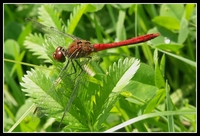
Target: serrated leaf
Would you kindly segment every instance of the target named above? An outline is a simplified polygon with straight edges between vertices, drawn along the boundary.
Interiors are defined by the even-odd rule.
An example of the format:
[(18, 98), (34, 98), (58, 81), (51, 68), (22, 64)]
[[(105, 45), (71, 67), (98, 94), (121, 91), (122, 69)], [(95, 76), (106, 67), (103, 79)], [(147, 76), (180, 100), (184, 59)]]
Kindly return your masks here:
[(26, 39), (24, 43), (25, 48), (29, 49), (32, 53), (33, 51), (33, 55), (38, 55), (38, 58), (43, 59), (47, 60), (45, 61), (48, 62), (49, 62), (49, 58), (45, 52), (44, 47), (42, 46), (44, 42), (44, 40), (42, 36), (40, 35), (42, 34), (37, 35), (39, 34), (30, 34), (30, 35), (26, 37)]
[(75, 28), (77, 25), (80, 19), (87, 8), (88, 4), (81, 4), (81, 5), (74, 8), (73, 12), (70, 16), (69, 20), (67, 22), (67, 30), (66, 28), (65, 32), (71, 34), (74, 32)]
[(64, 129), (65, 132), (88, 132), (89, 131), (88, 127), (85, 126), (80, 124), (74, 124), (76, 125), (72, 124), (71, 125), (67, 125)]
[[(30, 97), (34, 98), (34, 101), (42, 111), (40, 116), (42, 117), (45, 114), (53, 117), (57, 119), (59, 122), (63, 114), (65, 107), (68, 102), (69, 98), (71, 98), (71, 94), (74, 89), (79, 90), (83, 88), (81, 87), (74, 87), (78, 85), (78, 84), (74, 82), (71, 78), (67, 76), (56, 78), (52, 76), (49, 76), (52, 78), (48, 78), (48, 76), (47, 72), (40, 70), (36, 70), (36, 71), (32, 69), (29, 73), (27, 71), (28, 75), (25, 75), (23, 79), (24, 83), (20, 83), (25, 89), (22, 90), (27, 93)], [(76, 120), (77, 117), (78, 119), (79, 113), (83, 113), (84, 109), (78, 111), (76, 110), (83, 108), (80, 106), (79, 98), (75, 99), (74, 104), (76, 108), (72, 108), (70, 111), (72, 112), (71, 115), (66, 115), (71, 117), (69, 118), (64, 118), (64, 122), (68, 122), (66, 121), (70, 119)], [(60, 85), (58, 86), (57, 87), (57, 82), (62, 82), (58, 84)], [(77, 120), (75, 124), (79, 123), (77, 122)], [(75, 77), (73, 76), (72, 76), (73, 79)], [(68, 68), (70, 71), (69, 67)]]
[(45, 4), (47, 5), (43, 5), (38, 9), (39, 11), (39, 19), (42, 20), (43, 23), (47, 26), (55, 27), (56, 28), (60, 30), (61, 30), (62, 26), (61, 27), (61, 22), (59, 18), (60, 13), (55, 9), (53, 5)]
[(123, 61), (120, 59), (117, 64), (115, 62), (112, 67), (109, 67), (108, 75), (107, 75), (106, 79), (103, 84), (103, 85), (104, 86), (99, 88), (99, 93), (96, 94), (95, 97), (96, 102), (95, 103), (93, 106), (94, 112), (94, 120), (96, 120), (99, 122), (95, 122), (95, 127), (100, 129), (101, 123), (103, 123), (108, 115), (109, 112), (114, 105), (118, 98), (120, 93), (121, 93), (126, 85), (128, 85), (130, 80), (134, 75), (138, 69), (139, 67), (139, 61), (135, 59), (129, 59), (127, 58)]

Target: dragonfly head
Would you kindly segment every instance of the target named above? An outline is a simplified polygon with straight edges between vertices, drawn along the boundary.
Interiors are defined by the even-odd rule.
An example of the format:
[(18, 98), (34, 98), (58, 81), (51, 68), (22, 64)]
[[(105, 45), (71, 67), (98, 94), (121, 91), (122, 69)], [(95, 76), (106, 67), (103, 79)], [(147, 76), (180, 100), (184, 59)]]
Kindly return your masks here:
[(65, 62), (66, 60), (65, 55), (66, 57), (65, 53), (65, 49), (63, 47), (59, 46), (58, 48), (57, 46), (55, 53), (54, 51), (53, 56), (54, 60), (61, 62)]

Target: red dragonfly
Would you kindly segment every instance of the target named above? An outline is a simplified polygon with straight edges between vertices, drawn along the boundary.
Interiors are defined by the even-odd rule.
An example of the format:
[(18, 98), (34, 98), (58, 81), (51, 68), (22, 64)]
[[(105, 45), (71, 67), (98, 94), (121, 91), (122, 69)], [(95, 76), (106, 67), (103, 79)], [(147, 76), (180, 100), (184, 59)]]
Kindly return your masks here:
[[(49, 34), (52, 32), (53, 32), (64, 37), (67, 37), (72, 39), (73, 41), (66, 50), (62, 46), (58, 46), (53, 54), (54, 61), (55, 60), (60, 62), (64, 62), (66, 61), (66, 57), (68, 58), (68, 62), (66, 64), (62, 69), (59, 75), (66, 69), (70, 61), (72, 64), (72, 66), (74, 66), (73, 61), (75, 61), (82, 70), (83, 71), (84, 71), (81, 66), (76, 60), (77, 58), (81, 58), (88, 57), (92, 52), (96, 52), (108, 49), (122, 46), (139, 43), (148, 41), (149, 40), (153, 39), (159, 36), (161, 34), (157, 33), (148, 34), (141, 36), (135, 37), (130, 39), (118, 42), (104, 44), (102, 43), (93, 44), (89, 41), (85, 40), (82, 40), (82, 39), (72, 35), (64, 33), (52, 27), (49, 27), (42, 24), (30, 18), (25, 18), (26, 22), (31, 22), (34, 27), (44, 33)], [(63, 120), (73, 101), (75, 97), (76, 92), (75, 94), (76, 89), (74, 89), (66, 106), (60, 123), (59, 128), (62, 123)], [(33, 112), (35, 113), (38, 108), (35, 108), (37, 109)]]

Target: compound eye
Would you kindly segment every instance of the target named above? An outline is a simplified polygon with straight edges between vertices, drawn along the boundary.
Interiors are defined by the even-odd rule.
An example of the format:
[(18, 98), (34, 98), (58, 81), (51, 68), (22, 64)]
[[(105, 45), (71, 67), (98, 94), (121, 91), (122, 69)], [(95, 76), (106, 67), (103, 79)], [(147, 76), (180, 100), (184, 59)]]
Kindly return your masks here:
[(65, 57), (65, 51), (63, 47), (59, 46), (59, 48), (58, 46), (53, 54), (54, 61), (55, 60), (61, 62), (65, 62), (66, 58)]

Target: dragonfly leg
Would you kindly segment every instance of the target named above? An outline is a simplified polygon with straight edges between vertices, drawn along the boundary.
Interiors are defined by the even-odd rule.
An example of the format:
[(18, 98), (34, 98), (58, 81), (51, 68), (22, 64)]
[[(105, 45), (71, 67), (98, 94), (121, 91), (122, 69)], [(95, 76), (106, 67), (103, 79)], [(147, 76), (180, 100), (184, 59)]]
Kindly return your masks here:
[[(80, 72), (80, 73), (75, 76), (74, 79), (72, 79), (74, 82), (76, 78), (81, 74), (83, 70), (81, 66), (77, 61), (76, 59), (75, 61), (79, 67), (81, 71)], [(69, 75), (74, 74), (76, 73), (76, 69), (73, 61), (72, 62), (72, 66), (74, 70), (74, 72)]]

